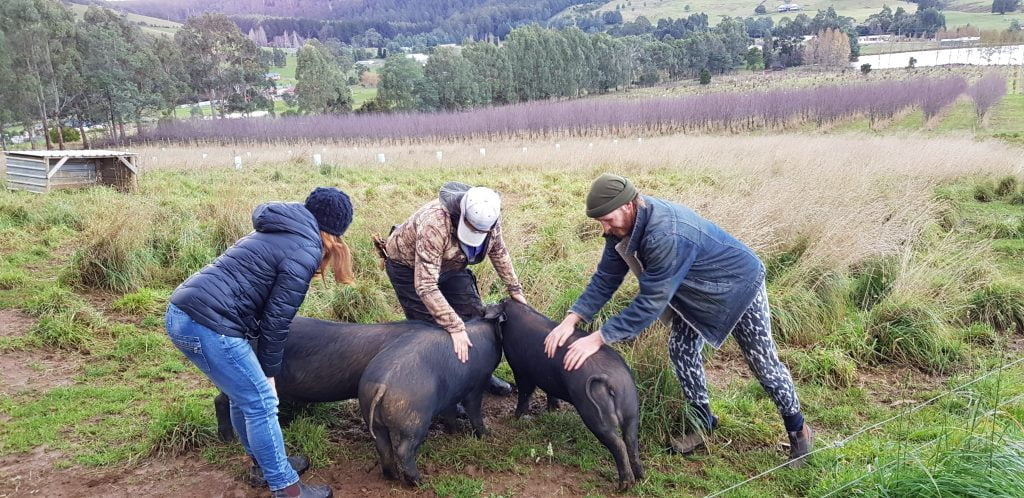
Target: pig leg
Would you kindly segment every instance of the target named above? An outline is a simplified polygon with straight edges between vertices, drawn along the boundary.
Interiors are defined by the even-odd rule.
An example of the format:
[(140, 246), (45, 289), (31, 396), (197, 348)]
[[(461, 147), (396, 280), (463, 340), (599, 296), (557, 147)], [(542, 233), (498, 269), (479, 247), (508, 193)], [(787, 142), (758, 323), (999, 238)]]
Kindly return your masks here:
[(610, 421), (600, 419), (595, 411), (585, 409), (579, 412), (585, 424), (611, 453), (615, 461), (618, 477), (618, 487), (621, 492), (635, 485), (635, 477), (629, 465), (626, 445), (617, 432), (615, 424)]
[(454, 434), (458, 432), (457, 411), (456, 407), (459, 406), (456, 404), (440, 413), (441, 420), (445, 431), (448, 434)]
[(611, 453), (615, 461), (619, 479), (618, 487), (621, 492), (629, 488), (636, 482), (627, 454), (626, 444), (618, 433), (620, 422), (614, 401), (614, 396), (606, 383), (595, 376), (588, 380), (586, 396), (590, 403), (581, 403), (577, 406), (577, 410), (587, 427)]
[(547, 396), (547, 403), (546, 407), (547, 411), (555, 411), (559, 409), (559, 399), (549, 394)]
[(516, 379), (518, 386), (518, 398), (515, 413), (516, 419), (521, 418), (529, 413), (529, 401), (536, 387), (532, 380), (528, 380), (524, 377), (521, 381), (518, 376)]
[(484, 386), (481, 386), (470, 393), (464, 400), (464, 404), (471, 424), (474, 430), (475, 435), (479, 438), (485, 437), (488, 433), (483, 420), (481, 407), (483, 395)]
[(389, 431), (387, 427), (381, 425), (374, 428), (373, 433), (375, 446), (378, 453), (382, 471), (384, 478), (391, 480), (398, 479), (399, 475)]
[(419, 448), (426, 436), (430, 424), (418, 424), (423, 427), (416, 427), (413, 434), (402, 433), (400, 441), (398, 441), (395, 447), (395, 456), (397, 459), (398, 469), (404, 482), (408, 485), (415, 486), (421, 483), (422, 478), (417, 469), (416, 462)]
[(639, 419), (638, 415), (627, 415), (622, 425), (622, 431), (627, 453), (634, 476), (638, 480), (643, 479), (645, 475), (639, 454), (638, 431)]
[(214, 402), (218, 428), (217, 430), (220, 440), (224, 442), (234, 441), (235, 437), (230, 416), (230, 401), (228, 397), (225, 393), (221, 392), (215, 397)]

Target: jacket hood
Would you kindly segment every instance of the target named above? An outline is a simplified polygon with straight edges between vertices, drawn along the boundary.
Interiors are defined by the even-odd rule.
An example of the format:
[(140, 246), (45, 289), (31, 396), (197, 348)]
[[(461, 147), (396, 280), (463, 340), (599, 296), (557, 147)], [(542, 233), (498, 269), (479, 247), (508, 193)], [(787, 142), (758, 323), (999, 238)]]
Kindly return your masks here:
[[(453, 230), (457, 229), (461, 218), (461, 200), (472, 186), (459, 182), (447, 182), (441, 188), (439, 194), (439, 200), (443, 208), (448, 212)], [(463, 243), (459, 241), (460, 248), (467, 257), (468, 264), (476, 264), (482, 261), (485, 257), (491, 241), (491, 235), (489, 232), (481, 244), (481, 250), (475, 252), (472, 258), (470, 255), (472, 251)]]
[(306, 237), (310, 239), (319, 241), (319, 230), (317, 222), (312, 213), (299, 203), (272, 202), (259, 205), (254, 211), (252, 217), (253, 226), (256, 231), (266, 233), (283, 232), (292, 233)]
[(461, 215), (461, 199), (471, 187), (469, 185), (459, 182), (448, 182), (441, 187), (439, 194), (439, 199), (442, 206), (452, 217), (452, 219), (457, 221)]

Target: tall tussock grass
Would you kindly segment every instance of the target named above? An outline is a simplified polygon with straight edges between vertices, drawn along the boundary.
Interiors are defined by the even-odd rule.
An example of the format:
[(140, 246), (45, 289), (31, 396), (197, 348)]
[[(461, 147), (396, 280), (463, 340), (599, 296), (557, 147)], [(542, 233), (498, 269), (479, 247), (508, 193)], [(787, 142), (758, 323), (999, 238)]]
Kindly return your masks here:
[(865, 325), (865, 331), (872, 345), (874, 360), (878, 362), (887, 362), (919, 368), (926, 371), (938, 373), (948, 372), (956, 366), (964, 356), (963, 345), (958, 340), (940, 312), (926, 301), (910, 296), (899, 296), (887, 300), (871, 309)]
[(1024, 496), (1024, 438), (1018, 430), (1009, 429), (995, 434), (973, 434), (954, 445), (924, 454), (905, 455), (902, 460), (882, 459), (877, 463), (886, 470), (874, 474), (861, 485), (851, 491), (851, 495), (864, 496), (895, 497), (913, 496), (930, 498), (949, 497), (996, 498)]
[(83, 321), (78, 313), (65, 313), (60, 315), (43, 317), (29, 332), (30, 337), (44, 347), (75, 351), (88, 352), (91, 344), (94, 340), (93, 329)]
[(126, 200), (106, 210), (99, 210), (94, 217), (88, 219), (73, 257), (69, 272), (64, 276), (68, 282), (76, 285), (122, 292), (132, 291), (151, 281), (151, 276), (158, 271), (159, 263), (154, 254), (152, 234), (155, 218), (151, 209), (135, 205)]
[(979, 322), (991, 325), (998, 331), (1024, 333), (1024, 286), (1016, 282), (1004, 281), (998, 281), (982, 287), (971, 293), (968, 299), (966, 307), (966, 319), (970, 322)]
[(148, 441), (151, 455), (158, 456), (173, 456), (183, 454), (196, 449), (216, 444), (216, 423), (210, 410), (208, 403), (204, 404), (192, 399), (188, 399), (166, 404), (153, 418), (149, 431)]

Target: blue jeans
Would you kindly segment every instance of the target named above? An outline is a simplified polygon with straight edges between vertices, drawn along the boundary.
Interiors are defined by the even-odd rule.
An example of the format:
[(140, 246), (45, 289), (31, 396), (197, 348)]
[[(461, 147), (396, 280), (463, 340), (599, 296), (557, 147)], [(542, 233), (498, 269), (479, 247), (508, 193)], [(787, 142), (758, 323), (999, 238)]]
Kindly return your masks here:
[(168, 336), (177, 348), (211, 380), (216, 386), (230, 398), (230, 411), (233, 428), (246, 451), (260, 466), (271, 490), (280, 490), (299, 481), (298, 475), (288, 462), (281, 429), (278, 420), (278, 399), (274, 394), (247, 339), (221, 335), (196, 322), (177, 306), (169, 304), (166, 316), (166, 325)]

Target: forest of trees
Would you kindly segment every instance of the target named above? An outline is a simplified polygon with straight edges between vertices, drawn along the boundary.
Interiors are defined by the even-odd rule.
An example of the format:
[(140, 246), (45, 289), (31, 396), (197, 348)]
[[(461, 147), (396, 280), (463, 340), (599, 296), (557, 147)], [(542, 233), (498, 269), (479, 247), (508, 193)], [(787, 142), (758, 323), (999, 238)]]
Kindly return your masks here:
[(402, 55), (391, 56), (380, 71), (379, 96), (371, 110), (460, 110), (475, 107), (557, 98), (569, 98), (612, 91), (634, 85), (647, 86), (671, 79), (695, 77), (703, 70), (719, 74), (744, 65), (750, 41), (741, 21), (726, 18), (715, 27), (693, 31), (678, 39), (658, 40), (648, 36), (613, 37), (605, 33), (589, 35), (574, 27), (557, 31), (532, 25), (514, 29), (500, 46), (485, 42), (469, 43), (461, 49), (438, 48), (424, 67)]
[[(560, 18), (560, 22), (525, 24), (475, 40), (467, 35), (460, 46), (434, 47), (447, 35), (438, 31), (393, 37), (372, 27), (345, 38), (331, 31), (334, 21), (300, 20), (320, 26), (298, 49), (295, 92), (284, 96), (293, 114), (459, 110), (548, 99), (567, 99), (692, 77), (706, 85), (714, 75), (744, 67), (753, 70), (811, 64), (823, 67), (844, 67), (858, 56), (857, 34), (902, 32), (910, 34), (944, 32), (945, 22), (934, 0), (918, 0), (916, 13), (886, 7), (859, 26), (830, 7), (811, 16), (803, 14), (773, 22), (772, 17), (724, 18), (712, 27), (704, 13), (652, 23), (642, 17), (625, 23), (620, 16), (603, 16), (585, 31), (578, 18)], [(269, 66), (285, 66), (286, 52), (261, 48), (246, 34), (246, 25), (221, 13), (191, 16), (173, 37), (148, 35), (122, 14), (92, 5), (79, 20), (58, 0), (5, 0), (0, 3), (0, 131), (14, 124), (45, 140), (47, 147), (62, 147), (68, 128), (78, 128), (88, 147), (87, 125), (103, 125), (110, 140), (122, 143), (132, 130), (157, 117), (172, 120), (177, 106), (208, 100), (214, 116), (274, 109), (274, 83), (268, 79)], [(387, 8), (397, 9), (396, 18), (413, 24), (426, 19), (456, 19), (480, 9), (514, 7), (516, 0), (499, 6), (487, 0), (456, 0), (436, 2), (416, 13), (407, 0), (390, 0), (374, 3), (333, 1), (333, 12), (359, 12), (384, 19)], [(350, 85), (366, 80), (378, 88), (378, 96), (355, 110)], [(315, 11), (323, 3), (310, 0), (260, 0), (259, 5)], [(355, 60), (385, 52), (393, 53), (377, 73), (355, 68)], [(400, 42), (428, 44), (412, 47), (432, 54), (425, 65), (403, 55)], [(567, 0), (547, 0), (519, 13), (525, 16), (572, 3)], [(228, 11), (252, 4), (247, 0), (221, 0), (209, 5)], [(151, 7), (180, 8), (187, 15), (198, 3), (153, 2)], [(290, 27), (297, 20), (262, 18), (261, 30), (278, 22)], [(487, 24), (480, 20), (459, 24), (471, 31)], [(753, 37), (762, 39), (759, 47), (752, 47)]]
[[(59, 2), (51, 0), (4, 0), (0, 5), (0, 131), (13, 124), (20, 124), (33, 136), (36, 124), (40, 122), (47, 148), (55, 146), (64, 148), (65, 127), (81, 128), (85, 146), (89, 147), (85, 126), (103, 124), (112, 141), (123, 141), (127, 135), (126, 124), (134, 124), (140, 129), (144, 118), (156, 115), (171, 116), (179, 103), (210, 100), (216, 113), (273, 109), (266, 72), (273, 54), (258, 47), (244, 36), (233, 23), (224, 16), (207, 14), (189, 19), (173, 38), (147, 35), (137, 26), (111, 10), (90, 7), (79, 21)], [(51, 134), (57, 143), (51, 143)]]
[(593, 1), (589, 0), (291, 0), (129, 0), (105, 5), (144, 15), (182, 22), (202, 12), (224, 13), (238, 24), (244, 32), (259, 25), (270, 39), (285, 33), (295, 33), (304, 38), (335, 38), (348, 44), (371, 28), (388, 40), (403, 35), (430, 33), (442, 43), (457, 43), (466, 38), (481, 39), (491, 36), (502, 38), (518, 25), (535, 21), (544, 22), (567, 7)]

